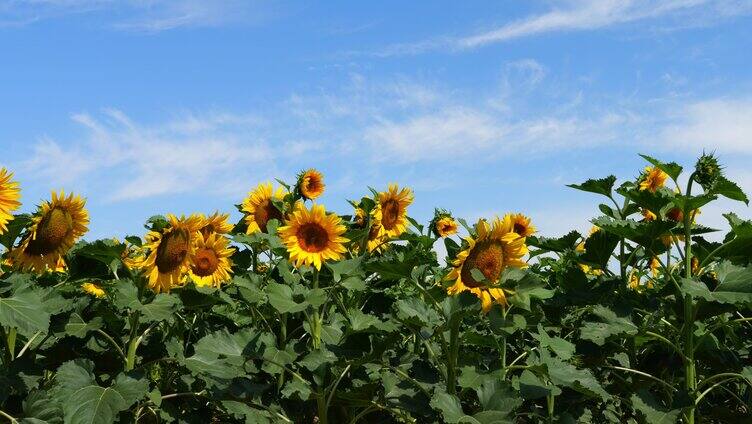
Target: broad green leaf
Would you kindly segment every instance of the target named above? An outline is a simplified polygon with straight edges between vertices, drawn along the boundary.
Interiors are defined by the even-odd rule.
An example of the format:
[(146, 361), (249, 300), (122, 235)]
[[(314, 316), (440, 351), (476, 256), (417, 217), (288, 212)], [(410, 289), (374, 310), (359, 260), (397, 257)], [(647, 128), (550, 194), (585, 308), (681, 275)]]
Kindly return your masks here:
[(581, 184), (570, 184), (566, 186), (580, 190), (604, 195), (605, 196), (610, 196), (614, 184), (616, 180), (616, 177), (612, 175), (601, 179), (589, 179)]
[(547, 299), (553, 297), (553, 291), (546, 289), (543, 281), (536, 275), (526, 270), (514, 268), (510, 268), (503, 273), (501, 281), (501, 286), (512, 291), (512, 293), (506, 297), (510, 304), (521, 308), (525, 310), (530, 310), (530, 302), (532, 298), (543, 299)]
[(96, 384), (93, 370), (94, 364), (88, 360), (78, 359), (64, 363), (58, 370), (53, 393), (54, 398), (62, 407), (65, 417), (65, 422), (73, 424), (108, 424), (114, 422), (119, 413), (129, 408), (134, 403), (147, 395), (148, 383), (145, 379), (137, 379), (121, 374), (117, 376), (113, 384), (108, 387), (102, 387)]
[(285, 398), (291, 398), (295, 397), (298, 399), (305, 401), (311, 396), (312, 390), (309, 383), (296, 378), (291, 378), (285, 386), (281, 393)]
[(584, 262), (597, 265), (602, 269), (606, 267), (614, 250), (619, 242), (619, 237), (611, 233), (604, 231), (596, 231), (587, 238), (584, 245), (585, 249), (585, 253), (581, 255), (580, 259)]
[(291, 313), (300, 312), (306, 309), (310, 305), (304, 301), (300, 303), (296, 302), (293, 297), (293, 292), (289, 285), (275, 283), (269, 283), (265, 290), (270, 304), (280, 313)]
[(49, 326), (50, 316), (43, 308), (42, 300), (37, 292), (30, 288), (25, 287), (17, 290), (12, 296), (4, 298), (0, 298), (0, 324), (13, 328), (17, 328), (20, 334), (28, 336), (38, 331), (47, 331)]
[(589, 396), (598, 397), (605, 401), (609, 398), (609, 394), (604, 390), (589, 370), (585, 369), (579, 369), (572, 365), (558, 358), (554, 358), (542, 351), (541, 356), (542, 361), (546, 366), (550, 380), (556, 385), (569, 387)]
[(641, 390), (631, 396), (630, 400), (634, 409), (640, 412), (645, 418), (648, 423), (653, 424), (671, 424), (676, 423), (681, 411), (680, 409), (669, 409), (661, 407), (649, 392)]
[(517, 381), (521, 396), (525, 399), (531, 400), (535, 399), (544, 398), (551, 394), (555, 396), (561, 394), (561, 389), (560, 389), (554, 385), (547, 384), (535, 374), (528, 370), (524, 370)]
[(226, 411), (235, 418), (243, 420), (247, 424), (270, 424), (274, 423), (274, 416), (269, 412), (264, 410), (253, 408), (241, 402), (227, 400), (221, 402)]
[(174, 314), (178, 309), (181, 303), (177, 296), (170, 294), (161, 293), (161, 294), (156, 295), (152, 302), (142, 305), (139, 309), (142, 314), (142, 322), (165, 321), (170, 321), (174, 318)]
[(682, 279), (680, 287), (683, 293), (687, 294), (695, 298), (703, 299), (707, 301), (728, 304), (748, 304), (752, 303), (752, 269), (734, 265), (728, 261), (724, 261), (717, 268), (716, 272), (719, 283), (714, 290), (711, 291), (706, 284), (696, 279)]
[(21, 424), (63, 424), (63, 414), (61, 406), (51, 398), (49, 393), (41, 390), (32, 390), (23, 402), (23, 417), (20, 421)]
[(21, 234), (31, 223), (31, 214), (16, 214), (11, 221), (6, 224), (7, 231), (0, 233), (0, 243), (8, 250), (12, 249), (15, 241)]
[(581, 339), (589, 340), (598, 345), (603, 346), (607, 338), (619, 335), (633, 335), (637, 334), (638, 330), (637, 326), (631, 321), (627, 315), (618, 315), (613, 311), (603, 306), (599, 305), (593, 309), (592, 313), (601, 319), (601, 322), (585, 322), (580, 330)]
[(361, 269), (361, 265), (362, 257), (357, 257), (352, 259), (346, 260), (342, 260), (337, 262), (331, 263), (327, 263), (327, 267), (332, 270), (333, 278), (335, 282), (339, 282), (343, 275), (356, 275), (362, 273)]
[(184, 360), (185, 366), (195, 374), (207, 374), (217, 378), (230, 379), (246, 374), (244, 367), (246, 356), (251, 354), (247, 349), (257, 350), (260, 334), (250, 329), (245, 329), (232, 335), (226, 330), (215, 332), (201, 338), (195, 345), (195, 354)]
[(673, 162), (664, 163), (656, 159), (644, 154), (639, 155), (652, 164), (656, 167), (660, 169), (670, 176), (675, 182), (681, 173), (683, 168), (679, 165)]
[(96, 317), (86, 323), (79, 313), (72, 313), (64, 328), (65, 334), (78, 338), (82, 338), (88, 334), (88, 332), (101, 328), (102, 322), (102, 317)]
[(575, 248), (581, 236), (577, 231), (573, 231), (559, 238), (551, 238), (531, 236), (527, 238), (527, 243), (529, 246), (536, 247), (545, 251), (562, 252), (566, 250), (570, 250)]
[(446, 423), (459, 423), (461, 418), (465, 416), (458, 398), (445, 392), (436, 391), (434, 394), (430, 402), (431, 407), (440, 411)]
[(539, 340), (541, 348), (549, 348), (560, 358), (566, 360), (571, 359), (576, 349), (575, 345), (564, 339), (557, 336), (551, 337), (546, 332), (541, 324), (538, 324), (538, 333), (533, 335)]
[(719, 176), (710, 191), (710, 193), (720, 195), (729, 198), (729, 199), (743, 202), (748, 205), (749, 203), (749, 199), (742, 189), (735, 183), (722, 176)]

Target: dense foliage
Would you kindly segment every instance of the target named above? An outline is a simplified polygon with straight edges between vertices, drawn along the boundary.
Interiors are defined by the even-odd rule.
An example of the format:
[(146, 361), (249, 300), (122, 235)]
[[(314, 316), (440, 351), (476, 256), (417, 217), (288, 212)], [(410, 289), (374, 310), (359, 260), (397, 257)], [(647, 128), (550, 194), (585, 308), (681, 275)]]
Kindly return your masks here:
[[(313, 201), (324, 192), (323, 175), (311, 170), (303, 173), (293, 186), (260, 185), (238, 208), (245, 216), (235, 225), (222, 216), (152, 217), (145, 237), (77, 242), (89, 223), (82, 199), (60, 193), (33, 214), (9, 215), (18, 205), (18, 188), (5, 171), (0, 172), (0, 241), (5, 249), (0, 267), (0, 321), (1, 327), (0, 415), (11, 422), (34, 423), (186, 422), (309, 423), (594, 423), (731, 423), (752, 421), (752, 266), (752, 222), (727, 213), (728, 230), (703, 227), (701, 209), (722, 196), (747, 203), (747, 196), (727, 178), (713, 156), (703, 155), (692, 170), (644, 156), (651, 165), (635, 180), (617, 185), (614, 175), (569, 186), (601, 198), (591, 235), (572, 232), (558, 238), (539, 237), (526, 217), (512, 214), (471, 225), (440, 209), (426, 226), (406, 217), (413, 193), (394, 186), (353, 203), (353, 215), (333, 215)], [(470, 233), (464, 241), (456, 237), (457, 226)], [(444, 244), (447, 258), (437, 255), (436, 243)]]

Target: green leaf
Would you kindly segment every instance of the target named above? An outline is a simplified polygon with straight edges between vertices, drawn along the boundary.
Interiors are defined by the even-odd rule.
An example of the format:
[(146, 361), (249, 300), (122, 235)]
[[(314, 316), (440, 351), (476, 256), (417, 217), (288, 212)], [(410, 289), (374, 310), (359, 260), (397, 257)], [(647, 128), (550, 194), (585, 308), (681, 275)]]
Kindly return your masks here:
[(749, 206), (749, 199), (742, 189), (735, 183), (722, 176), (719, 175), (709, 193), (721, 195), (732, 200), (742, 201)]
[(98, 240), (93, 242), (80, 245), (75, 250), (75, 254), (79, 256), (89, 258), (102, 263), (108, 267), (114, 274), (117, 270), (121, 262), (121, 256), (125, 248), (125, 246), (112, 240)]
[(241, 402), (226, 400), (228, 401), (221, 401), (222, 405), (229, 414), (238, 419), (243, 419), (246, 424), (274, 424), (273, 415), (267, 411), (253, 408)]
[(591, 312), (602, 320), (602, 322), (585, 322), (582, 326), (580, 333), (581, 338), (592, 342), (600, 346), (604, 345), (607, 338), (619, 335), (633, 335), (637, 334), (638, 330), (637, 326), (631, 321), (627, 315), (618, 316), (614, 311), (598, 304)]
[(697, 299), (703, 299), (710, 302), (716, 302), (726, 304), (752, 304), (752, 269), (733, 265), (731, 262), (725, 261), (718, 265), (716, 272), (719, 283), (714, 290), (711, 291), (706, 284), (696, 279), (682, 279), (680, 287), (683, 293), (687, 294)]
[(630, 400), (634, 409), (640, 412), (645, 418), (648, 423), (653, 424), (671, 424), (676, 423), (681, 412), (681, 409), (666, 409), (660, 406), (649, 392), (641, 390), (631, 396)]
[(430, 328), (434, 328), (442, 324), (442, 320), (438, 312), (420, 299), (416, 298), (410, 298), (397, 301), (395, 304), (397, 311), (396, 315), (401, 321), (410, 323), (411, 324)]
[(683, 168), (679, 165), (674, 162), (664, 163), (656, 159), (644, 154), (639, 155), (652, 164), (656, 167), (660, 169), (670, 176), (675, 182), (681, 173)]
[(560, 359), (551, 357), (544, 351), (540, 353), (542, 361), (546, 366), (551, 383), (561, 386), (566, 386), (592, 397), (599, 397), (604, 401), (608, 399), (609, 395), (601, 386), (589, 370), (585, 369), (579, 369), (574, 366)]
[(201, 338), (195, 345), (195, 354), (184, 360), (186, 367), (196, 374), (204, 374), (223, 379), (230, 379), (246, 374), (244, 367), (246, 359), (244, 353), (250, 350), (259, 350), (258, 342), (261, 335), (250, 329), (244, 329), (232, 335), (226, 330), (215, 332)]
[(65, 325), (64, 330), (66, 334), (78, 338), (82, 338), (88, 334), (88, 332), (101, 328), (102, 324), (102, 317), (95, 317), (89, 322), (84, 321), (80, 314), (76, 313), (73, 313)]
[(585, 240), (585, 253), (579, 258), (585, 262), (598, 265), (601, 269), (606, 268), (613, 252), (619, 242), (619, 238), (613, 234), (605, 231), (596, 231)]
[(530, 246), (536, 247), (546, 251), (562, 252), (566, 250), (570, 250), (575, 248), (581, 236), (577, 231), (572, 231), (564, 236), (557, 238), (550, 238), (531, 236), (527, 238), (527, 244)]
[(141, 306), (139, 309), (142, 314), (142, 322), (165, 321), (173, 321), (175, 312), (178, 310), (181, 303), (178, 297), (172, 294), (161, 293), (161, 294), (156, 295), (152, 302)]
[(349, 309), (348, 314), (351, 326), (351, 331), (358, 332), (375, 329), (374, 330), (391, 332), (397, 329), (395, 325), (388, 321), (382, 321), (377, 317), (373, 315), (367, 314), (358, 309)]
[(607, 232), (627, 239), (635, 242), (645, 247), (649, 250), (661, 242), (660, 238), (678, 226), (675, 222), (661, 220), (651, 221), (616, 220), (606, 217), (601, 217), (593, 220), (592, 223)]
[(606, 196), (610, 196), (615, 182), (616, 181), (616, 177), (612, 175), (604, 178), (598, 179), (589, 179), (581, 184), (571, 184), (567, 185), (568, 187), (588, 192), (599, 194)]
[(294, 378), (287, 383), (281, 393), (285, 398), (291, 398), (295, 396), (299, 399), (304, 401), (308, 400), (312, 392), (312, 390), (308, 382), (301, 381), (300, 379)]
[(360, 269), (362, 257), (357, 257), (352, 259), (346, 260), (342, 260), (337, 262), (331, 263), (327, 263), (327, 267), (331, 269), (333, 274), (333, 278), (335, 282), (339, 282), (343, 276), (348, 275), (359, 275), (362, 273)]
[(63, 420), (63, 414), (61, 406), (51, 398), (49, 393), (41, 390), (32, 390), (23, 402), (23, 412), (24, 418), (20, 420), (20, 424), (62, 424)]
[(15, 241), (21, 234), (31, 223), (31, 214), (18, 214), (6, 225), (7, 229), (4, 233), (0, 233), (0, 242), (7, 250), (11, 250)]
[(536, 275), (529, 271), (515, 268), (510, 268), (502, 274), (501, 286), (509, 289), (513, 292), (507, 299), (509, 303), (525, 310), (530, 310), (530, 305), (531, 299), (547, 299), (553, 297), (553, 291), (546, 289), (543, 281)]
[(280, 313), (291, 313), (300, 312), (306, 309), (310, 305), (304, 301), (300, 303), (296, 302), (293, 298), (293, 292), (290, 286), (277, 283), (269, 283), (265, 290), (270, 304)]
[(549, 348), (560, 358), (566, 360), (571, 359), (576, 349), (575, 345), (564, 339), (557, 336), (551, 337), (546, 332), (540, 322), (538, 325), (538, 333), (533, 335), (539, 340), (541, 348)]
[(47, 331), (50, 323), (50, 315), (43, 308), (42, 300), (38, 293), (32, 289), (27, 287), (22, 287), (15, 292), (12, 296), (5, 298), (0, 298), (0, 324), (13, 328), (17, 328), (20, 334), (28, 336), (38, 331)]
[(459, 423), (461, 419), (465, 416), (458, 398), (445, 392), (436, 391), (434, 394), (430, 402), (430, 406), (440, 411), (446, 423)]
[(108, 387), (102, 387), (96, 384), (93, 370), (94, 364), (88, 360), (77, 359), (65, 363), (58, 368), (54, 390), (54, 398), (62, 407), (65, 417), (65, 422), (73, 424), (108, 424), (114, 422), (120, 412), (126, 410), (138, 400), (146, 396), (148, 389), (148, 382), (143, 379), (137, 379), (121, 374), (117, 376), (113, 384)]
[(519, 387), (520, 393), (524, 399), (530, 400), (542, 398), (552, 395), (556, 396), (562, 393), (560, 389), (554, 385), (547, 384), (535, 374), (528, 370), (524, 370), (517, 381)]

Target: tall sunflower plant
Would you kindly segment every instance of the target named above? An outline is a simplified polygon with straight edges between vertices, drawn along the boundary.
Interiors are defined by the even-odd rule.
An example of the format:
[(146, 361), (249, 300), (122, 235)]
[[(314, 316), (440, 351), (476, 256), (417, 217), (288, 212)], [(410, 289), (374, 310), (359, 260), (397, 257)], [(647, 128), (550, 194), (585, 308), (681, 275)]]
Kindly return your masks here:
[(86, 241), (89, 218), (84, 197), (58, 191), (35, 207), (21, 205), (21, 187), (7, 170), (0, 170), (0, 359), (0, 416), (8, 422), (125, 423), (187, 422), (448, 423), (626, 422), (633, 423), (726, 423), (752, 420), (752, 368), (749, 363), (752, 335), (752, 223), (732, 214), (723, 215), (729, 227), (724, 233), (704, 225), (720, 197), (747, 203), (746, 194), (727, 178), (714, 155), (703, 155), (691, 170), (644, 155), (646, 167), (618, 185), (614, 175), (569, 186), (602, 197), (588, 230), (551, 238), (540, 235), (529, 216), (504, 212), (469, 223), (441, 208), (425, 223), (409, 217), (415, 197), (411, 189), (394, 183), (368, 192), (341, 215), (329, 210), (324, 174), (312, 168), (300, 172), (291, 185), (277, 179), (253, 185), (233, 216), (223, 213), (151, 216), (143, 236)]

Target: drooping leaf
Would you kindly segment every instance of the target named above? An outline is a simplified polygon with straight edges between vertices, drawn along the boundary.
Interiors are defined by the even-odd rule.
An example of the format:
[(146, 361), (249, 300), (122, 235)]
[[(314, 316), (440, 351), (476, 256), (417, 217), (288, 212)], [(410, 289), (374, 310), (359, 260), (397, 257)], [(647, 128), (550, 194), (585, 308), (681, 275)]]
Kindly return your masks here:
[(650, 393), (644, 390), (641, 390), (631, 396), (630, 400), (634, 409), (640, 412), (645, 418), (648, 423), (653, 424), (672, 424), (676, 423), (681, 411), (680, 409), (669, 409), (660, 406)]
[(566, 185), (569, 187), (580, 190), (604, 195), (605, 196), (610, 196), (614, 184), (616, 180), (616, 177), (612, 175), (604, 178), (598, 179), (589, 179), (581, 184), (572, 184)]
[(50, 320), (50, 315), (44, 311), (42, 300), (38, 292), (28, 287), (23, 287), (15, 291), (11, 297), (0, 298), (0, 324), (13, 328), (17, 328), (20, 334), (28, 336), (38, 331), (47, 331)]

